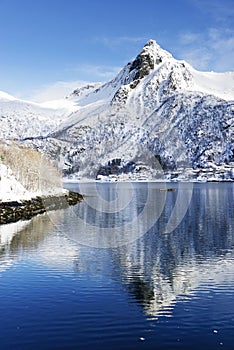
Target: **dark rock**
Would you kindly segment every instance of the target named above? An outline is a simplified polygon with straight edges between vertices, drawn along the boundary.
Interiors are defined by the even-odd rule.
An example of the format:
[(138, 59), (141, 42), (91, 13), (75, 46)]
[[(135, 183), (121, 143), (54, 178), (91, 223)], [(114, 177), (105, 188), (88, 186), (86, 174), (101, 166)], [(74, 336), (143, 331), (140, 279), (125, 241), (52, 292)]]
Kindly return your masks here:
[(67, 208), (70, 205), (75, 205), (80, 202), (84, 198), (81, 194), (74, 192), (69, 191), (67, 194), (58, 196), (39, 197), (33, 198), (30, 200), (24, 200), (20, 202), (16, 201), (6, 202), (0, 202), (0, 224), (4, 224), (9, 223), (16, 222), (20, 220), (27, 220), (31, 219), (34, 215), (42, 214), (47, 211)]

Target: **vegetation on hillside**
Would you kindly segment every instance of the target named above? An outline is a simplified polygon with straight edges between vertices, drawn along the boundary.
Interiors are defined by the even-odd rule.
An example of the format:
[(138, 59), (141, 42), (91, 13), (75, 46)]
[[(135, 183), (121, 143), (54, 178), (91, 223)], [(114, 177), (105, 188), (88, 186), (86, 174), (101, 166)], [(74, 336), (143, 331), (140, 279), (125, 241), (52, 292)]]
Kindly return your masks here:
[(13, 174), (17, 181), (21, 183), (25, 188), (27, 190), (31, 192), (38, 192), (42, 194), (53, 191), (55, 189), (62, 188), (62, 178), (60, 173), (54, 164), (38, 151), (24, 146), (19, 145), (15, 142), (7, 142), (9, 143), (0, 142), (0, 162), (10, 168)]

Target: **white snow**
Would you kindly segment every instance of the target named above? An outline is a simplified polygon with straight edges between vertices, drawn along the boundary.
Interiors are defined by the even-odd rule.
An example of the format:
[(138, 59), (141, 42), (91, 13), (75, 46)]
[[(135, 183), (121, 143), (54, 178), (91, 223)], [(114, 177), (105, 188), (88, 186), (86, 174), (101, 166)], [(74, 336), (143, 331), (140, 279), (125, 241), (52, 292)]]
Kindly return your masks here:
[(62, 113), (62, 110), (69, 112), (73, 112), (79, 109), (79, 108), (76, 103), (70, 100), (66, 99), (57, 99), (59, 100), (55, 100), (44, 102), (39, 104), (40, 107), (43, 107), (47, 109), (60, 110), (61, 110)]
[(15, 177), (9, 167), (1, 163), (0, 164), (0, 202), (17, 201), (25, 200), (29, 200), (38, 196), (61, 195), (66, 193), (68, 191), (62, 188), (54, 186), (50, 188), (43, 189), (43, 187), (39, 188), (34, 191), (28, 191)]
[(13, 96), (5, 92), (1, 91), (0, 92), (0, 101), (2, 100), (9, 101), (13, 101), (17, 99)]
[(1, 163), (0, 164), (0, 201), (17, 201), (25, 199), (29, 199), (33, 197), (32, 193), (28, 192), (16, 179), (13, 175), (12, 172), (9, 167)]
[(28, 137), (46, 136), (51, 132), (55, 130), (62, 120), (67, 118), (71, 113), (79, 109), (75, 102), (64, 99), (39, 104), (37, 103), (21, 100), (4, 93), (0, 93), (0, 139), (22, 139)]
[(194, 69), (190, 66), (190, 70), (193, 76), (194, 84), (191, 89), (193, 91), (199, 91), (204, 93), (213, 95), (225, 100), (234, 100), (234, 72), (217, 73), (215, 72), (201, 72)]

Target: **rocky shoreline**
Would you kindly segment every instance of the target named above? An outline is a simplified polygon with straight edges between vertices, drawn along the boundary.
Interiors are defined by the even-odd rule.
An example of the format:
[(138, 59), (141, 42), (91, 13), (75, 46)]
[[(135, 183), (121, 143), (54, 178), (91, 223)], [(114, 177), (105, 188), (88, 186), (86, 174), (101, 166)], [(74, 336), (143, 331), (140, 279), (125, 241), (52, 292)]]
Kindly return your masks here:
[(5, 224), (19, 221), (20, 220), (28, 220), (32, 218), (32, 217), (36, 215), (45, 213), (47, 211), (60, 209), (64, 209), (71, 205), (75, 205), (84, 199), (81, 194), (75, 192), (69, 191), (66, 195), (49, 196), (45, 197), (41, 196), (36, 197), (29, 200), (16, 201), (6, 202), (0, 202), (0, 224)]

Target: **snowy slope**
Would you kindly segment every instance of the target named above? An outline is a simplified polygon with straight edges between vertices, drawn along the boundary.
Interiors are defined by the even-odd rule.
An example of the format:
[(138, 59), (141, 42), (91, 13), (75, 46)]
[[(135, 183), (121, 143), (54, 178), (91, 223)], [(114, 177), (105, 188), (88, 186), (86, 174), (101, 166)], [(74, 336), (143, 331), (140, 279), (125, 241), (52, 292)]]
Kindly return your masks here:
[(1, 163), (0, 164), (0, 172), (1, 176), (0, 183), (0, 202), (21, 200), (26, 199), (30, 199), (32, 196), (16, 179), (13, 175), (13, 174), (10, 168), (5, 165)]
[[(113, 80), (104, 84), (91, 84), (76, 90), (66, 98), (74, 102), (79, 110), (72, 113), (70, 117), (63, 120), (58, 130), (68, 129), (79, 123), (85, 123), (90, 126), (96, 123), (97, 116), (101, 114), (114, 106), (118, 109), (124, 106), (131, 110), (130, 117), (134, 125), (138, 119), (145, 120), (146, 113), (151, 114), (154, 109), (158, 108), (165, 99), (173, 94), (182, 92), (186, 92), (202, 93), (206, 95), (210, 95), (227, 100), (234, 100), (234, 72), (223, 73), (203, 72), (196, 71), (188, 63), (174, 59), (171, 54), (160, 48), (156, 41), (150, 40), (145, 46), (140, 54), (131, 62), (127, 64)], [(140, 126), (142, 124), (137, 122)]]
[(193, 86), (191, 86), (191, 91), (198, 91), (202, 92), (206, 94), (210, 94), (225, 100), (234, 100), (234, 72), (219, 73), (211, 72), (200, 72), (190, 67), (190, 71), (193, 77)]
[(74, 103), (64, 100), (55, 101), (45, 104), (38, 104), (18, 99), (3, 92), (0, 92), (0, 139), (22, 139), (28, 137), (44, 136), (54, 130), (61, 120), (78, 108)]
[(0, 100), (3, 101), (13, 101), (17, 99), (13, 96), (5, 92), (1, 91), (0, 92)]
[(8, 141), (6, 142), (0, 142), (0, 201), (13, 201), (26, 199), (30, 199), (37, 196), (59, 195), (63, 193), (61, 176), (54, 164), (38, 151), (24, 146), (20, 146), (16, 141)]
[(138, 98), (140, 103), (148, 103), (156, 97), (160, 97), (162, 93), (168, 92), (172, 92), (178, 90), (193, 91), (202, 92), (206, 94), (210, 94), (226, 100), (234, 100), (234, 72), (221, 73), (207, 72), (200, 72), (191, 67), (187, 62), (174, 59), (171, 54), (161, 48), (154, 40), (150, 40), (145, 46), (140, 54), (131, 62), (127, 64), (113, 80), (102, 85), (89, 85), (76, 90), (67, 98), (77, 102), (78, 105), (82, 107), (100, 101), (110, 102), (114, 103), (120, 100), (130, 103), (134, 100), (134, 96)]

